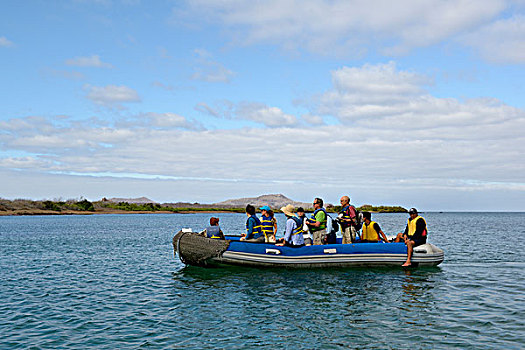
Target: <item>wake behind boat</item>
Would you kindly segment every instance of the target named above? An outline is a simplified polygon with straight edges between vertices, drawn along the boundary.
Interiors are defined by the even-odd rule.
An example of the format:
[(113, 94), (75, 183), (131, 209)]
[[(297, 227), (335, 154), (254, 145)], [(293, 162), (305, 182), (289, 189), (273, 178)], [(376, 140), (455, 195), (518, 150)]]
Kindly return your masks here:
[[(240, 236), (226, 236), (224, 240), (207, 238), (189, 229), (183, 229), (176, 234), (173, 239), (174, 252), (184, 264), (199, 266), (215, 266), (230, 265), (260, 267), (313, 268), (334, 267), (381, 266), (399, 266), (404, 263), (407, 258), (407, 246), (403, 243), (363, 243), (341, 244), (341, 238), (336, 244), (316, 245), (295, 248), (266, 243), (251, 243), (240, 241)], [(444, 251), (434, 245), (428, 243), (415, 247), (412, 262), (412, 266), (438, 266), (444, 259)]]

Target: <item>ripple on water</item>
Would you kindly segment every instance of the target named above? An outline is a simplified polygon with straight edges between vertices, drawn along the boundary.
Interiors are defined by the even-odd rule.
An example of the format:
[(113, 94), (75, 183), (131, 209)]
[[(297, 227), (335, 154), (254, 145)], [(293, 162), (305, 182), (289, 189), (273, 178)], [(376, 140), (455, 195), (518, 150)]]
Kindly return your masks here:
[[(400, 269), (379, 269), (269, 270), (234, 268), (212, 269), (185, 267), (173, 257), (171, 241), (174, 231), (181, 227), (195, 227), (209, 219), (208, 214), (186, 215), (120, 215), (77, 217), (0, 217), (0, 268), (2, 272), (0, 315), (0, 348), (90, 348), (103, 349), (126, 348), (171, 348), (184, 349), (225, 348), (232, 349), (265, 348), (342, 349), (346, 348), (391, 349), (424, 348), (521, 349), (525, 342), (524, 267), (524, 243), (520, 240), (508, 240), (493, 223), (502, 219), (502, 214), (470, 213), (425, 213), (430, 229), (430, 241), (445, 250), (446, 258), (441, 267), (408, 271)], [(406, 215), (374, 214), (375, 218), (387, 232), (395, 232), (406, 223)], [(223, 229), (240, 233), (246, 217), (234, 214), (220, 214)], [(525, 214), (504, 214), (503, 218), (519, 232), (524, 233)], [(278, 216), (280, 226), (285, 218)]]

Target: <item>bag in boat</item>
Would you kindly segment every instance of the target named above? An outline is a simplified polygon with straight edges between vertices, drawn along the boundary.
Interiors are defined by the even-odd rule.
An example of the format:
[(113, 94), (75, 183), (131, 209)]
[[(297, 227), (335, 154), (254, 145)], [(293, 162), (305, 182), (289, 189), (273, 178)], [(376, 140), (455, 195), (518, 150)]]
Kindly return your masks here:
[(357, 231), (361, 230), (363, 223), (364, 219), (363, 217), (363, 213), (360, 211), (356, 209), (355, 208), (356, 218), (355, 216), (356, 223), (355, 227), (356, 231)]
[(332, 244), (336, 243), (336, 233), (339, 229), (339, 225), (336, 221), (332, 219), (330, 215), (326, 215), (327, 220), (327, 224), (326, 227), (327, 233), (326, 237), (324, 241), (325, 244)]

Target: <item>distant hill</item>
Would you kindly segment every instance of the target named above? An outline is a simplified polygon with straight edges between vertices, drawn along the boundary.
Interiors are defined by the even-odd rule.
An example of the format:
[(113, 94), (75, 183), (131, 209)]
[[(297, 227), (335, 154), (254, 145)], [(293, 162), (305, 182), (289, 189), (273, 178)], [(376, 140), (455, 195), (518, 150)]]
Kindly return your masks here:
[(266, 205), (277, 211), (283, 206), (290, 204), (294, 205), (296, 207), (302, 207), (306, 209), (313, 207), (311, 203), (297, 202), (281, 194), (269, 194), (256, 197), (241, 198), (235, 199), (230, 199), (220, 202), (212, 204), (215, 206), (222, 207), (244, 207), (248, 204), (252, 204), (257, 208)]
[(107, 201), (117, 203), (123, 202), (139, 204), (153, 203), (157, 203), (156, 202), (152, 200), (145, 197), (141, 197), (137, 198), (111, 198), (104, 200)]

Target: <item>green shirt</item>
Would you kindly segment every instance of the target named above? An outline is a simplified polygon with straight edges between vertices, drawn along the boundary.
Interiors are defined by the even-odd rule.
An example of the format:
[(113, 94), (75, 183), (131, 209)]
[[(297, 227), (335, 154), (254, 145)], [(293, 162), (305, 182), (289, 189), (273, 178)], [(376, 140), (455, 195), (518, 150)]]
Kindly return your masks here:
[(315, 218), (312, 213), (312, 216), (311, 221), (316, 221), (321, 223), (319, 227), (311, 227), (310, 230), (311, 231), (313, 232), (318, 231), (325, 229), (326, 229), (326, 221), (327, 221), (325, 212), (323, 210), (319, 210), (315, 216)]

